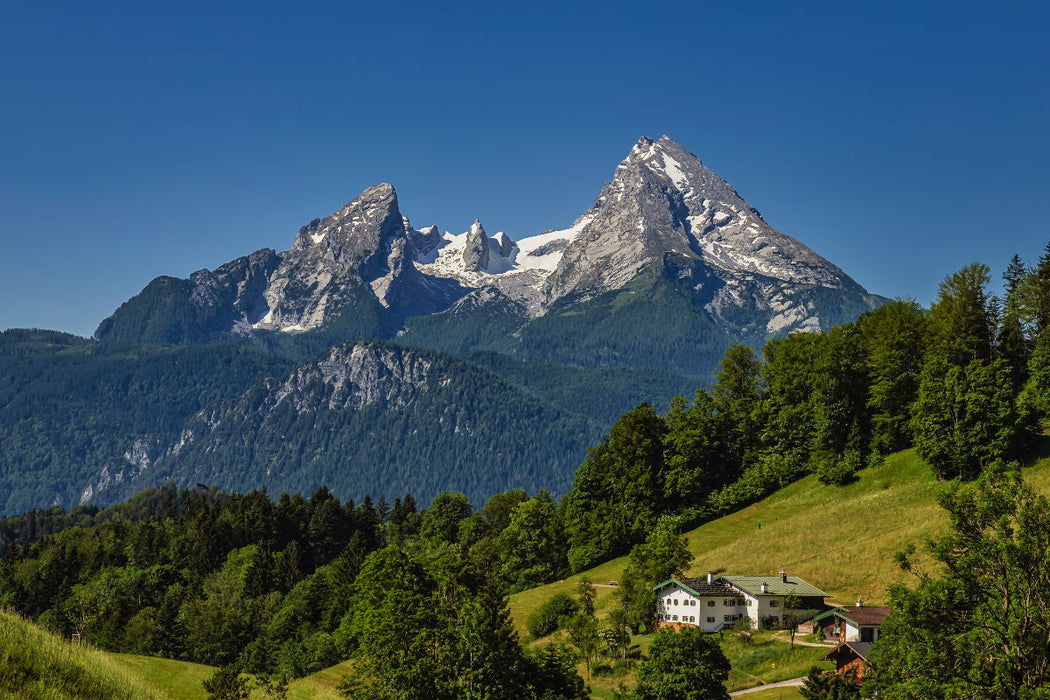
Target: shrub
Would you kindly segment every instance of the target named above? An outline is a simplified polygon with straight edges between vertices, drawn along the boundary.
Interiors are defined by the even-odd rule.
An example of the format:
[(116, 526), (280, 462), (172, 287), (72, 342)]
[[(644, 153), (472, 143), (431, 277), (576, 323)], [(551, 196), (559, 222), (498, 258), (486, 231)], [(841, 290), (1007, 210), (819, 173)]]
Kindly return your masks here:
[(863, 461), (858, 451), (848, 450), (839, 456), (826, 455), (817, 461), (816, 471), (818, 479), (822, 484), (842, 486), (851, 483), (856, 480), (856, 474), (863, 466)]
[(578, 612), (579, 608), (578, 602), (565, 593), (557, 593), (526, 619), (526, 626), (533, 639), (539, 639), (552, 633), (558, 629), (570, 618)]

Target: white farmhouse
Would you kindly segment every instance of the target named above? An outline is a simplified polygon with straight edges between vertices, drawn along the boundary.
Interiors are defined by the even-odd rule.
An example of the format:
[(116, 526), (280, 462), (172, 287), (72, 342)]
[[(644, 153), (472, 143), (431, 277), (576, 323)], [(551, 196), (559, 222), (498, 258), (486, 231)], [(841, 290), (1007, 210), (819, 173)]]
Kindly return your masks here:
[(800, 602), (799, 610), (818, 612), (826, 607), (824, 601), (828, 594), (797, 577), (789, 576), (782, 570), (779, 576), (719, 576), (709, 573), (705, 579), (685, 578), (679, 579), (673, 578), (654, 587), (657, 597), (657, 626), (697, 626), (707, 631), (717, 631), (731, 626), (743, 617), (747, 617), (751, 626), (756, 629), (763, 621), (767, 626), (778, 627), (784, 625), (784, 599), (793, 594)]
[(716, 631), (734, 624), (745, 614), (744, 598), (738, 590), (709, 573), (707, 578), (673, 578), (653, 588), (657, 593), (657, 626), (677, 627), (681, 625), (699, 626), (706, 631)]

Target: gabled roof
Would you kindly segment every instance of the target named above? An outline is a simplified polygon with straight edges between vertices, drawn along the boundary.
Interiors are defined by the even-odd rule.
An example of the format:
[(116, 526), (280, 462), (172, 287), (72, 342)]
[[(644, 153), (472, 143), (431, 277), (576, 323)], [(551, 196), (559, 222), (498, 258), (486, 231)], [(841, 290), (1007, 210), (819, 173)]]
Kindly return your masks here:
[[(799, 597), (830, 597), (826, 593), (798, 577), (788, 576), (786, 582), (782, 580), (780, 576), (720, 576), (717, 580), (724, 581), (752, 596), (771, 595), (783, 596), (793, 594)], [(762, 593), (762, 583), (767, 584), (767, 592)]]
[(843, 642), (834, 648), (821, 657), (821, 660), (831, 660), (840, 654), (844, 654), (848, 656), (855, 656), (867, 662), (872, 642)]
[(838, 617), (858, 627), (867, 626), (880, 626), (886, 616), (890, 612), (890, 608), (877, 606), (863, 606), (859, 607), (836, 607), (817, 615), (813, 621), (818, 621), (831, 617)]
[(671, 585), (676, 585), (697, 596), (712, 596), (716, 597), (723, 596), (739, 597), (741, 593), (716, 577), (714, 583), (708, 583), (706, 578), (686, 578), (678, 579), (673, 577), (655, 586), (651, 590), (656, 591)]

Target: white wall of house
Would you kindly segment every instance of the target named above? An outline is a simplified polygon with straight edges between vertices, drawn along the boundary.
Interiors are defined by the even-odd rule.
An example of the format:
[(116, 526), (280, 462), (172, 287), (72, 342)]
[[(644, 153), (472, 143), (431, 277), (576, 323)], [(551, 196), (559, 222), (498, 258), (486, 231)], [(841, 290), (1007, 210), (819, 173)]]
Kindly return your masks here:
[[(844, 641), (849, 642), (862, 641), (861, 628), (850, 622), (842, 621), (845, 633)], [(871, 630), (871, 642), (878, 641), (879, 631), (879, 627), (872, 626), (867, 628)]]
[(671, 586), (659, 593), (657, 600), (657, 621), (694, 625), (708, 631), (715, 631), (736, 622), (740, 617), (748, 613), (743, 600), (733, 597), (696, 596), (678, 586)]
[(754, 596), (744, 593), (745, 605), (748, 615), (751, 619), (752, 627), (757, 628), (760, 620), (767, 617), (773, 617), (780, 621), (783, 615), (782, 600), (783, 596), (769, 595), (762, 595)]

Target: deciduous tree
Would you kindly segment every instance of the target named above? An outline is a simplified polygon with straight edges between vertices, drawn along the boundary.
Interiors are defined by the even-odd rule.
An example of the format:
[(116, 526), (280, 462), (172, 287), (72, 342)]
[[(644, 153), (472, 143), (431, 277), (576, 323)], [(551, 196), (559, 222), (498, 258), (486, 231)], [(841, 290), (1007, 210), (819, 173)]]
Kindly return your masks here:
[(637, 687), (632, 697), (638, 700), (720, 700), (730, 698), (724, 685), (729, 676), (730, 664), (715, 637), (705, 635), (699, 628), (687, 627), (676, 633), (669, 632), (659, 633), (651, 645), (648, 658), (639, 666)]
[(873, 671), (864, 691), (891, 700), (907, 698), (1025, 700), (1050, 697), (1050, 504), (1022, 481), (1019, 472), (997, 466), (983, 474), (978, 484), (953, 488), (939, 500), (951, 519), (951, 532), (928, 545), (929, 552), (942, 569), (932, 574), (915, 567), (909, 552), (897, 556), (903, 568), (918, 577), (915, 589), (899, 583), (890, 588), (891, 613), (873, 650)]

